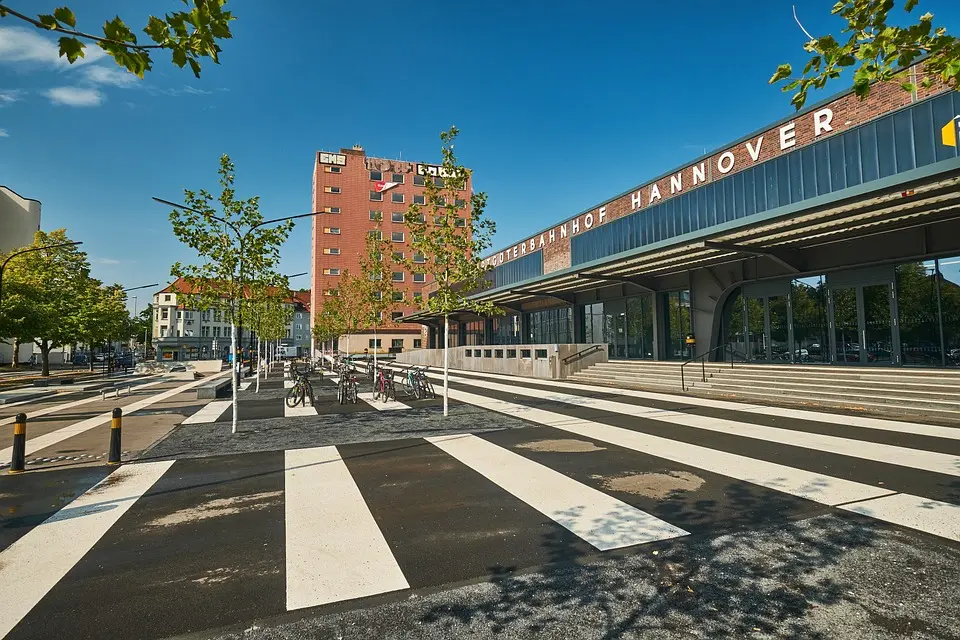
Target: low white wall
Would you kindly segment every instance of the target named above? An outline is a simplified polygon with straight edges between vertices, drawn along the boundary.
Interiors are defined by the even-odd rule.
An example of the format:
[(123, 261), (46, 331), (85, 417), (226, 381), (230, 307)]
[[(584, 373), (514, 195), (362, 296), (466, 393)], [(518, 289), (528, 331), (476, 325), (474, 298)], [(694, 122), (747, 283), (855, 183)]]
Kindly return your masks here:
[(213, 360), (193, 360), (183, 363), (200, 373), (213, 373), (221, 371), (223, 367), (223, 362), (219, 359), (215, 359)]
[[(448, 350), (449, 366), (455, 369), (468, 370), (544, 379), (563, 379), (571, 374), (595, 363), (607, 361), (608, 352), (606, 344), (543, 344), (539, 345), (491, 345), (452, 347)], [(397, 354), (395, 362), (442, 368), (444, 354), (442, 349), (423, 349)]]

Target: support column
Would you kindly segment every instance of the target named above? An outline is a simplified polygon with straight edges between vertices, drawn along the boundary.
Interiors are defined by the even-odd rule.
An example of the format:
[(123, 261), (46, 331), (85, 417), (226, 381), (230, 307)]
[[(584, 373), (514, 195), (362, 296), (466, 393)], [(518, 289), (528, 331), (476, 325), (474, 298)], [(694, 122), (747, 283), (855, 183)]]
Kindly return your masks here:
[(572, 304), (572, 342), (576, 344), (585, 339), (583, 335), (583, 305)]

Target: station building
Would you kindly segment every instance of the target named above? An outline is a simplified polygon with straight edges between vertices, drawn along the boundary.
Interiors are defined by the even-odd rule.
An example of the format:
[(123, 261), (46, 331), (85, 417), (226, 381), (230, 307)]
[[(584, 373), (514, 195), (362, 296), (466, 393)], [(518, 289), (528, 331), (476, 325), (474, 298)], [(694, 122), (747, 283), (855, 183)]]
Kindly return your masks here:
[[(474, 295), (502, 307), (506, 313), (488, 319), (467, 313), (454, 314), (451, 345), (606, 343), (610, 358), (669, 360), (707, 359), (864, 365), (957, 367), (960, 363), (960, 159), (957, 152), (960, 93), (940, 83), (908, 93), (897, 84), (875, 85), (868, 99), (860, 100), (850, 90), (807, 108), (488, 255), (490, 287)], [(429, 346), (437, 346), (443, 320), (418, 312), (404, 319), (429, 326)], [(924, 73), (919, 65), (903, 72), (915, 80)]]

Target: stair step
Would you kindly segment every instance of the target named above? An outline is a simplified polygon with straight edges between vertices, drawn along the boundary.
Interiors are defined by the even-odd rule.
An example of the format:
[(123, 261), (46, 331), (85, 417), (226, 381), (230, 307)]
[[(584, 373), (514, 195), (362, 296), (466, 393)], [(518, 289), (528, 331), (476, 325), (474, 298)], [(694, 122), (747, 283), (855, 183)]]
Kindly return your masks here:
[(725, 390), (735, 393), (743, 393), (755, 391), (759, 389), (768, 392), (777, 392), (786, 396), (790, 395), (800, 397), (815, 398), (830, 397), (868, 399), (874, 402), (889, 403), (903, 402), (921, 404), (929, 403), (933, 406), (952, 406), (960, 410), (960, 394), (944, 394), (900, 391), (893, 393), (888, 393), (883, 389), (872, 389), (838, 390), (836, 386), (791, 385), (744, 385), (732, 384), (723, 381), (717, 382), (711, 379), (708, 383), (709, 388), (717, 390)]

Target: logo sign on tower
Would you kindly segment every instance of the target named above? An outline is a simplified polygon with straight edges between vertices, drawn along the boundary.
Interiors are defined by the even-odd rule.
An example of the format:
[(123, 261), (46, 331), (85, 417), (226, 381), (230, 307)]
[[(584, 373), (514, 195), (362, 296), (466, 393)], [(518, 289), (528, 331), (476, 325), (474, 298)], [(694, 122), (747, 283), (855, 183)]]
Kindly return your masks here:
[(375, 192), (380, 193), (387, 191), (395, 187), (400, 183), (396, 182), (375, 181), (374, 186)]
[(346, 156), (342, 154), (338, 154), (323, 152), (318, 153), (318, 161), (322, 164), (328, 164), (342, 166), (346, 166)]
[(941, 136), (943, 145), (955, 147), (957, 146), (958, 132), (960, 129), (960, 116), (956, 116), (956, 117), (943, 126), (941, 130)]

